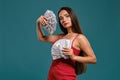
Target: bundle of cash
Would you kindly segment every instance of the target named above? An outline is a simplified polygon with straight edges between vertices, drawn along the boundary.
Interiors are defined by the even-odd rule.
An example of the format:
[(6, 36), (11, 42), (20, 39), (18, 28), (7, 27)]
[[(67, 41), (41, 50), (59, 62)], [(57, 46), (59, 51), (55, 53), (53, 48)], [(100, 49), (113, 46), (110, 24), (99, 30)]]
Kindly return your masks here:
[(53, 11), (49, 10), (47, 10), (44, 15), (46, 17), (47, 21), (47, 23), (45, 27), (46, 29), (49, 33), (49, 34), (53, 34), (56, 30), (56, 25), (57, 23), (56, 16)]

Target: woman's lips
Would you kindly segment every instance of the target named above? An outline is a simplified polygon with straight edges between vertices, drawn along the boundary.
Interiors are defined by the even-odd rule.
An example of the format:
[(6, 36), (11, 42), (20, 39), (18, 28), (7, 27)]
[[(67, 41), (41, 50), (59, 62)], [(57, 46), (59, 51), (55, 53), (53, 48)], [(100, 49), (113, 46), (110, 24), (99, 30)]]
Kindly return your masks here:
[(63, 25), (65, 26), (69, 23), (65, 23)]

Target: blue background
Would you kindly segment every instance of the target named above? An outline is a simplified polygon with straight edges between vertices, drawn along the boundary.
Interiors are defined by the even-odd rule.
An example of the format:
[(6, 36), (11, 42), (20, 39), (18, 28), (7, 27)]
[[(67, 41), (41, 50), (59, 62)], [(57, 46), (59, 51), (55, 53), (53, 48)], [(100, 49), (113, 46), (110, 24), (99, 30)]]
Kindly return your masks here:
[[(120, 31), (119, 33), (120, 27), (120, 4), (119, 6), (120, 1), (118, 0), (0, 0), (0, 80), (45, 80), (47, 79), (47, 75), (52, 58), (50, 53), (51, 45), (52, 44), (47, 43), (39, 42), (36, 35), (36, 21), (39, 16), (44, 14), (44, 12), (48, 9), (53, 10), (57, 15), (57, 11), (63, 6), (68, 6), (74, 9), (80, 21), (82, 30), (88, 39), (94, 51), (97, 58), (97, 64), (93, 65), (94, 64), (89, 64), (88, 67), (86, 74), (85, 74), (78, 76), (78, 80), (118, 80), (120, 79), (119, 74), (120, 70), (119, 68), (120, 64), (119, 60), (120, 56), (120, 35), (119, 37)], [(58, 25), (57, 25), (57, 29), (55, 33), (56, 34), (61, 32)], [(45, 33), (47, 34), (46, 30)]]

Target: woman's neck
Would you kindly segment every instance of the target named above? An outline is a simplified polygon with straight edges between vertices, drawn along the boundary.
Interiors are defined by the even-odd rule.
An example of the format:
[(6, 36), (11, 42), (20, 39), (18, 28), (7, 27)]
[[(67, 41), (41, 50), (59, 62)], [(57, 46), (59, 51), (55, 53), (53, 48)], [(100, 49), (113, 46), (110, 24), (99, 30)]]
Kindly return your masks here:
[(68, 28), (67, 30), (68, 34), (74, 33), (73, 32), (72, 28)]
[(67, 35), (66, 33), (66, 38), (70, 39), (71, 38), (75, 36), (73, 35), (77, 34), (71, 30), (72, 31), (68, 31)]

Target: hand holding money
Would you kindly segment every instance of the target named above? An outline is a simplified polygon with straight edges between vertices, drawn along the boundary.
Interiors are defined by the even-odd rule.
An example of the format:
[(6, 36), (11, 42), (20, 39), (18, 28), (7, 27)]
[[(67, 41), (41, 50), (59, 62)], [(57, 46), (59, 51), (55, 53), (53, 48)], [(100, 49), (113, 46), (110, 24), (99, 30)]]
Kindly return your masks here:
[(46, 23), (45, 28), (49, 33), (49, 34), (53, 34), (56, 29), (56, 24), (57, 22), (56, 17), (53, 11), (49, 10), (47, 10), (44, 15), (44, 16), (47, 20), (47, 25)]

